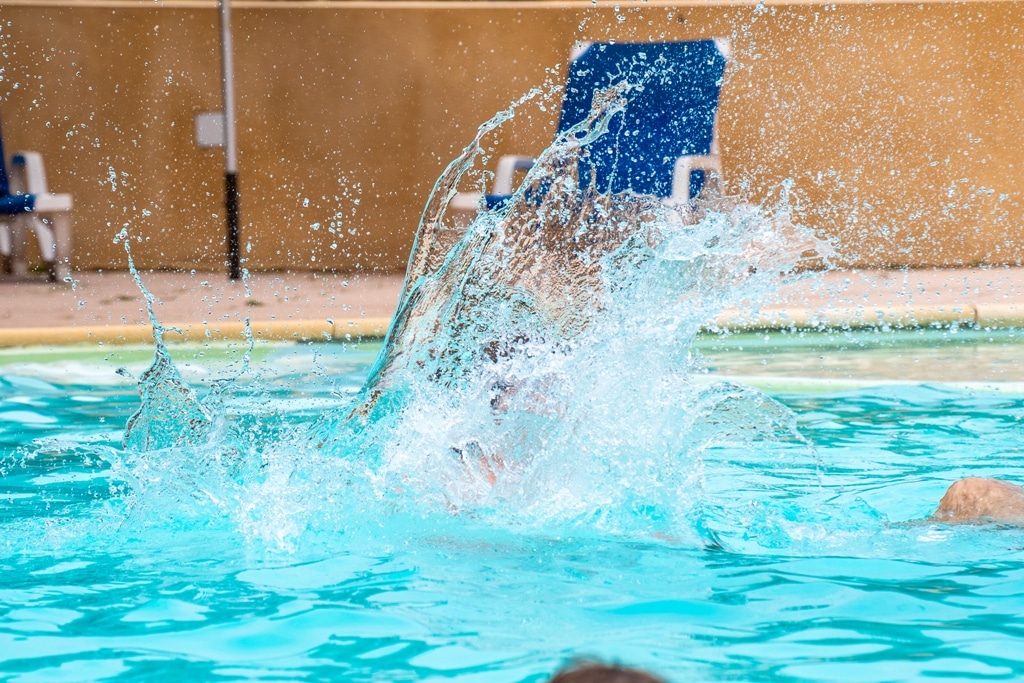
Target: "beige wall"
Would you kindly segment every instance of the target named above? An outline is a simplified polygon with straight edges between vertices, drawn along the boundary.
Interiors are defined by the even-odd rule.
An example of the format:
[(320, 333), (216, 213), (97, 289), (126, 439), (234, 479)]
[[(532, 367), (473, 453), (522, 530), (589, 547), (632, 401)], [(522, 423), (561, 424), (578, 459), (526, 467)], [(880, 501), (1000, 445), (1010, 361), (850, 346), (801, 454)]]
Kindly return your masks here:
[[(442, 167), (470, 140), (477, 125), (547, 77), (562, 81), (569, 47), (576, 39), (637, 40), (730, 36), (735, 51), (719, 114), (727, 177), (735, 190), (758, 202), (792, 178), (804, 222), (836, 240), (844, 262), (864, 265), (1016, 263), (1023, 257), (1021, 189), (1024, 176), (1024, 86), (1024, 6), (1015, 3), (652, 7), (614, 9), (603, 1), (594, 9), (590, 3), (510, 7), (508, 3), (464, 9), (319, 6), (235, 4), (233, 14), (237, 84), (242, 225), (248, 267), (256, 269), (403, 269), (423, 201)], [(75, 194), (75, 259), (81, 268), (124, 268), (124, 252), (112, 239), (124, 225), (146, 241), (132, 248), (144, 267), (220, 269), (224, 258), (221, 153), (194, 146), (193, 115), (220, 107), (217, 12), (215, 8), (144, 4), (126, 7), (7, 4), (0, 0), (1, 101), (6, 149), (35, 148), (44, 153), (51, 189)], [(537, 153), (552, 136), (558, 103), (543, 112), (528, 106), (501, 135), (494, 152)]]

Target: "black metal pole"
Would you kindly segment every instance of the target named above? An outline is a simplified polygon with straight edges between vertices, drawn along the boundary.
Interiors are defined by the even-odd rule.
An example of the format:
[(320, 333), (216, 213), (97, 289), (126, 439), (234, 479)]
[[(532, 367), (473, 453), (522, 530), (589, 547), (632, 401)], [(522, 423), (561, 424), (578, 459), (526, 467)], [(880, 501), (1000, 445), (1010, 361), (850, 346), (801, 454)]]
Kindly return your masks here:
[(237, 173), (231, 172), (225, 172), (225, 193), (229, 274), (230, 280), (237, 280), (242, 278), (241, 263), (237, 178)]

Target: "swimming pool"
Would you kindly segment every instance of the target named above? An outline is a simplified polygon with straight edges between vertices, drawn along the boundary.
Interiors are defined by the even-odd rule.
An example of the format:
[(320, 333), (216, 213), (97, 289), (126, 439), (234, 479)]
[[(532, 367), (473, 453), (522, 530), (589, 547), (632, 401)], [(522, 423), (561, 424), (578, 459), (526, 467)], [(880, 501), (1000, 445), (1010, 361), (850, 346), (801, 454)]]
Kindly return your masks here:
[[(0, 357), (4, 541), (0, 586), (0, 665), (5, 681), (243, 679), (538, 681), (572, 656), (590, 654), (651, 668), (675, 680), (872, 680), (1012, 678), (1023, 674), (1024, 531), (905, 523), (926, 517), (949, 482), (968, 473), (1020, 477), (1023, 394), (1020, 336), (1007, 332), (933, 331), (906, 334), (750, 335), (703, 338), (697, 345), (710, 379), (741, 375), (795, 412), (801, 439), (720, 443), (705, 449), (684, 478), (692, 496), (677, 534), (660, 532), (659, 510), (635, 506), (617, 519), (594, 500), (592, 514), (561, 518), (517, 515), (499, 501), (460, 515), (412, 496), (366, 495), (375, 482), (304, 441), (303, 431), (323, 412), (352, 399), (374, 360), (375, 346), (257, 346), (255, 379), (234, 380), (223, 398), (224, 416), (238, 427), (216, 452), (203, 446), (132, 455), (119, 446), (124, 424), (139, 402), (133, 381), (114, 372), (121, 365), (138, 374), (151, 352), (146, 349), (30, 357), (9, 352)], [(200, 386), (237, 374), (243, 349), (174, 347), (184, 378)], [(796, 377), (787, 364), (795, 355), (818, 357), (816, 369)], [(899, 382), (888, 377), (893, 359), (922, 372)], [(629, 472), (618, 471), (620, 487), (630, 487)]]
[(498, 114), (444, 173), (427, 203), (392, 326), (382, 344), (164, 346), (152, 307), (156, 349), (0, 353), (0, 548), (0, 672), (6, 681), (151, 680), (542, 681), (569, 658), (590, 655), (645, 667), (676, 680), (905, 680), (919, 678), (1013, 678), (1024, 674), (1024, 531), (1017, 527), (939, 525), (924, 521), (949, 483), (970, 473), (1019, 479), (1024, 388), (1019, 331), (964, 328), (700, 336), (702, 325), (729, 308), (751, 309), (786, 281), (810, 275), (804, 258), (829, 255), (829, 246), (789, 220), (785, 198), (768, 210), (727, 198), (691, 207), (627, 192), (612, 194), (580, 180), (580, 161), (625, 105), (622, 84), (543, 153), (510, 201), (450, 231), (443, 211), (488, 133), (512, 112)]

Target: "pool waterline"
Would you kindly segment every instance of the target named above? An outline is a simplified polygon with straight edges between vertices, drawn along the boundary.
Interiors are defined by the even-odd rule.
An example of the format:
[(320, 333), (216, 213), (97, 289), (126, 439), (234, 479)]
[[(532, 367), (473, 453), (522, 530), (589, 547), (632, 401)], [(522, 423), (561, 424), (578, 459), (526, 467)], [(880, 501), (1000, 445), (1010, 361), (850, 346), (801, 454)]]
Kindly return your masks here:
[[(983, 329), (978, 326), (894, 329), (866, 328), (796, 330), (786, 327), (750, 330), (706, 331), (699, 335), (692, 349), (701, 357), (706, 373), (769, 379), (782, 378), (858, 383), (884, 381), (935, 382), (981, 382), (1012, 385), (1024, 381), (1024, 368), (1016, 361), (1024, 355), (1024, 328)], [(73, 360), (90, 363), (140, 367), (153, 360), (152, 342), (107, 345), (88, 343), (60, 345), (37, 345), (0, 348), (0, 367)], [(381, 337), (369, 337), (351, 341), (331, 340), (257, 339), (253, 347), (253, 363), (304, 354), (303, 347), (315, 348), (321, 358), (339, 358), (348, 354), (373, 355), (381, 348)], [(242, 341), (174, 341), (168, 347), (176, 361), (214, 366), (239, 360), (249, 346)], [(893, 373), (893, 363), (900, 365), (900, 373)]]

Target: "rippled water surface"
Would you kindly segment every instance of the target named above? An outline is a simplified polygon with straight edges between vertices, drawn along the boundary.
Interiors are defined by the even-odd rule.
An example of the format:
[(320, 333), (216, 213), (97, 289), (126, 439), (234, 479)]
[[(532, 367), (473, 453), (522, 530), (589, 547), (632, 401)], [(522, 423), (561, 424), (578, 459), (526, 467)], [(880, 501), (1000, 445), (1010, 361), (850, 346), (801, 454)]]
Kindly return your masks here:
[[(647, 666), (675, 680), (905, 680), (913, 678), (1004, 679), (1024, 675), (1024, 533), (1017, 529), (906, 523), (926, 517), (950, 481), (969, 472), (1020, 479), (1024, 392), (1013, 380), (980, 383), (949, 377), (938, 363), (931, 381), (892, 382), (850, 373), (849, 364), (869, 369), (879, 349), (845, 350), (842, 364), (828, 363), (830, 341), (804, 339), (798, 351), (823, 356), (816, 378), (783, 373), (792, 348), (752, 336), (700, 341), (709, 381), (740, 372), (794, 412), (802, 439), (714, 443), (684, 467), (686, 523), (668, 524), (657, 506), (631, 500), (629, 525), (594, 500), (590, 516), (557, 519), (508, 516), (500, 501), (458, 514), (428, 500), (413, 504), (396, 492), (374, 492), (373, 477), (308, 444), (302, 435), (324, 412), (348, 403), (362, 384), (377, 349), (354, 347), (256, 347), (254, 380), (238, 380), (222, 399), (225, 424), (234, 426), (233, 449), (174, 448), (140, 457), (121, 447), (122, 427), (139, 403), (135, 382), (114, 372), (121, 365), (138, 374), (149, 351), (61, 358), (8, 355), (0, 377), (0, 441), (2, 448), (0, 607), (0, 671), (6, 680), (286, 679), (538, 681), (572, 655), (593, 654)], [(217, 377), (235, 377), (242, 350), (174, 348), (181, 375), (204, 396)], [(936, 331), (931, 339), (946, 359), (1018, 353), (1014, 337), (964, 333), (952, 344)], [(647, 481), (649, 464), (618, 472), (617, 487)]]

